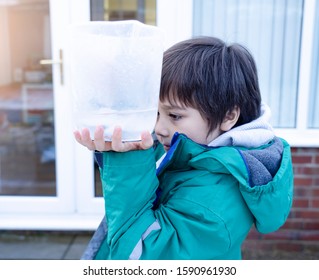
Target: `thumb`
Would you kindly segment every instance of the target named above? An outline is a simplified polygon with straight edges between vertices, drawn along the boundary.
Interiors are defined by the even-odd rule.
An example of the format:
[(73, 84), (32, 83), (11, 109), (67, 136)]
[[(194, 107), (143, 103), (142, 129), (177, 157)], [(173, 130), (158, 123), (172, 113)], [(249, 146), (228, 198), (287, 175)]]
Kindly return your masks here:
[(150, 133), (151, 132), (145, 131), (141, 133), (141, 142), (140, 147), (145, 150), (151, 148), (153, 145), (153, 139)]

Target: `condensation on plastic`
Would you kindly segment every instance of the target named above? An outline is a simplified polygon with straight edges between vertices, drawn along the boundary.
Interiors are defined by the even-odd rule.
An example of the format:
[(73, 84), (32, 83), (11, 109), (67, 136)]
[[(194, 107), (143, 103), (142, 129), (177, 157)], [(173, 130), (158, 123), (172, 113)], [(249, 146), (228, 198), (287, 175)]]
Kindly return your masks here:
[(103, 125), (105, 130), (105, 141), (110, 140), (115, 125), (123, 127), (123, 141), (139, 140), (141, 131), (147, 130), (152, 132), (156, 122), (162, 63), (164, 47), (164, 32), (157, 27), (144, 24), (134, 20), (101, 22), (93, 22), (71, 25), (69, 35), (69, 45), (71, 69), (71, 81), (74, 109), (74, 117), (78, 130), (86, 127), (90, 129), (92, 139), (96, 125)]

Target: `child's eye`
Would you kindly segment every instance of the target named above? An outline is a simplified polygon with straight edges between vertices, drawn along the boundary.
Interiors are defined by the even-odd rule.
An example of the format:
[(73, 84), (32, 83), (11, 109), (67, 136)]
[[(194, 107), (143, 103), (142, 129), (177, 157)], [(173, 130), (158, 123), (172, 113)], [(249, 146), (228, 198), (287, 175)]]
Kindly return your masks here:
[(169, 116), (172, 120), (176, 121), (181, 119), (182, 117), (178, 115), (174, 114), (169, 114)]

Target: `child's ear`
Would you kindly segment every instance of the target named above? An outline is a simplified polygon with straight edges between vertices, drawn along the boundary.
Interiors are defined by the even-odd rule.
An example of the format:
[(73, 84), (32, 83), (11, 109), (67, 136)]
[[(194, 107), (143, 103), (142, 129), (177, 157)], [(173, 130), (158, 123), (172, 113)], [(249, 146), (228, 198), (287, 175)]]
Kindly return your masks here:
[(237, 106), (235, 106), (232, 110), (227, 112), (225, 117), (224, 118), (223, 122), (221, 124), (220, 129), (224, 132), (229, 131), (236, 123), (240, 115), (240, 108)]

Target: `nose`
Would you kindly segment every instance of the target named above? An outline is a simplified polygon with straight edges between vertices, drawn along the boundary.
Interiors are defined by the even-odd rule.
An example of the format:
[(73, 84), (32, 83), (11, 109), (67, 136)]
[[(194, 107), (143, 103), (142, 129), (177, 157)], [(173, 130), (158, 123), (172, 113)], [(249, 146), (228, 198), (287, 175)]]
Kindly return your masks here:
[(160, 116), (158, 116), (154, 131), (155, 131), (156, 135), (163, 137), (167, 137), (169, 134), (167, 127), (165, 124), (165, 122), (162, 117), (161, 119)]

